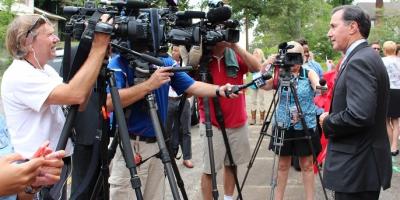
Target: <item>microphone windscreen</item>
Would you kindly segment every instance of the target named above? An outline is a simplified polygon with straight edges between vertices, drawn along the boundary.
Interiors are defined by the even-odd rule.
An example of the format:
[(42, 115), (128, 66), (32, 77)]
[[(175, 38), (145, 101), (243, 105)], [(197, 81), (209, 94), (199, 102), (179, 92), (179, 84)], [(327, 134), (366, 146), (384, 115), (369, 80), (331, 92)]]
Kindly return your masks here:
[(322, 79), (319, 80), (319, 84), (322, 86), (325, 86), (327, 82), (326, 80), (322, 78)]
[(279, 49), (286, 49), (287, 45), (287, 42), (282, 42), (284, 43), (280, 43), (278, 46)]
[(231, 15), (231, 9), (228, 7), (217, 7), (219, 8), (212, 9), (211, 8), (207, 14), (207, 19), (212, 23), (218, 22), (222, 22), (227, 20), (230, 19)]
[(131, 8), (146, 8), (150, 7), (150, 4), (148, 2), (135, 0), (127, 0), (126, 3), (126, 7)]
[(206, 18), (206, 13), (201, 11), (180, 11), (176, 13), (177, 18), (183, 20), (187, 19), (200, 18)]

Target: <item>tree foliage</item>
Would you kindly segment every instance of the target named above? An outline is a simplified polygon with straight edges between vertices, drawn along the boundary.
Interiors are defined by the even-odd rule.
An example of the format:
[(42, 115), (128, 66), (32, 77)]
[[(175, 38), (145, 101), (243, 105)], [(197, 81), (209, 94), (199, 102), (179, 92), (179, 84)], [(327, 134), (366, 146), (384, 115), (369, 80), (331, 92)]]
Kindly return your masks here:
[(369, 38), (370, 43), (371, 42), (378, 41), (381, 43), (388, 40), (400, 43), (400, 15), (396, 16), (385, 16), (381, 19), (382, 21), (378, 26), (374, 26), (371, 30)]
[(342, 5), (348, 5), (352, 4), (354, 0), (328, 0), (327, 2), (333, 6), (331, 7), (334, 7)]
[(268, 54), (277, 52), (277, 46), (282, 42), (304, 38), (308, 41), (311, 51), (313, 51), (317, 60), (321, 62), (325, 60), (325, 58), (335, 58), (339, 55), (333, 51), (326, 35), (329, 28), (330, 14), (332, 6), (323, 0), (287, 0), (283, 1), (277, 0), (269, 0), (264, 7), (265, 9), (262, 16), (259, 19), (254, 34), (256, 36), (251, 48), (261, 48)]
[(11, 6), (14, 2), (14, 0), (0, 0), (0, 3), (5, 6), (5, 10), (1, 11), (0, 12), (0, 45), (3, 46), (4, 44), (6, 31), (9, 23), (11, 22), (14, 17), (14, 15), (11, 11)]

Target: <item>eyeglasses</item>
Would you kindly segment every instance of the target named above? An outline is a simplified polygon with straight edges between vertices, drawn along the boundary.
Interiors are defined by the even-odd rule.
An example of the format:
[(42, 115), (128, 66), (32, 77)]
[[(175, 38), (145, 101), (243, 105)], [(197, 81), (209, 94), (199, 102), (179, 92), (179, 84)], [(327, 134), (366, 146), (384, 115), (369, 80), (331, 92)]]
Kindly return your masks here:
[(39, 16), (33, 24), (28, 30), (26, 34), (26, 37), (28, 37), (28, 36), (37, 26), (45, 23), (49, 21), (48, 20), (45, 16), (41, 15), (33, 15), (35, 16)]

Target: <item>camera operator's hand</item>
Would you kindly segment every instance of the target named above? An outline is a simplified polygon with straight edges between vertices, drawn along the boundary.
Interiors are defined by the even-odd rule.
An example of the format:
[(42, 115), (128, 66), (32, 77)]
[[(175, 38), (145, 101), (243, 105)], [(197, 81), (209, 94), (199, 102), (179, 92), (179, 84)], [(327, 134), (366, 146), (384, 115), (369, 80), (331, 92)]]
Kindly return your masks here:
[(228, 83), (224, 85), (217, 88), (216, 92), (217, 96), (222, 96), (228, 98), (236, 98), (240, 95), (238, 95), (240, 92), (237, 94), (233, 93), (232, 91), (233, 85), (232, 85)]
[(169, 77), (173, 76), (173, 73), (169, 71), (172, 67), (161, 67), (154, 72), (149, 79), (144, 82), (148, 86), (150, 91), (157, 89), (162, 85), (170, 81), (172, 79)]
[[(110, 41), (111, 36), (112, 35), (99, 32), (95, 32), (95, 34), (92, 45), (92, 48), (103, 48), (107, 49), (108, 46)], [(106, 23), (112, 25), (113, 23), (113, 19), (111, 18), (110, 20), (110, 15), (108, 14), (103, 14), (100, 19), (101, 19), (101, 22)]]
[(239, 46), (238, 43), (230, 43), (225, 41), (221, 41), (216, 44), (213, 50), (213, 55), (215, 56), (219, 56), (223, 55), (225, 48), (231, 48), (235, 53), (235, 54), (240, 56), (248, 68), (250, 72), (258, 72), (262, 68), (261, 64), (257, 58), (248, 52), (244, 49)]
[(19, 154), (15, 153), (4, 156), (0, 158), (0, 196), (7, 195), (15, 194), (19, 192), (24, 190), (25, 187), (32, 184), (40, 173), (40, 168), (44, 162), (44, 157), (32, 159), (26, 162), (18, 164), (19, 161), (23, 161), (25, 159)]
[(277, 54), (270, 54), (272, 55), (268, 56), (267, 60), (264, 61), (264, 63), (262, 63), (262, 67), (260, 71), (261, 71), (262, 74), (268, 71), (274, 63), (275, 63)]

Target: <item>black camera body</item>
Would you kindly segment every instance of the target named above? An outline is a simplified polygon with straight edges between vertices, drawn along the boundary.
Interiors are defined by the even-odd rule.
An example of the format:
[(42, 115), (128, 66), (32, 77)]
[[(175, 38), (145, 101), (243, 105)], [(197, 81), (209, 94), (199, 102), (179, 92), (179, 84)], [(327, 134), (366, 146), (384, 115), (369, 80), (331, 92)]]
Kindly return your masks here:
[(63, 10), (65, 15), (72, 15), (67, 25), (68, 26), (72, 27), (73, 38), (80, 40), (85, 29), (85, 25), (92, 15), (97, 12), (103, 14), (110, 14), (114, 21), (112, 35), (112, 39), (117, 39), (121, 41), (128, 41), (130, 44), (130, 48), (134, 49), (141, 52), (145, 50), (147, 51), (158, 52), (159, 49), (167, 46), (165, 37), (167, 21), (166, 23), (164, 19), (162, 19), (160, 14), (164, 10), (153, 8), (149, 8), (151, 4), (141, 1), (127, 0), (129, 1), (108, 1), (107, 4), (101, 2), (99, 8), (92, 2), (85, 2), (85, 7), (78, 7), (66, 6)]
[(303, 63), (303, 57), (301, 53), (295, 53), (289, 52), (287, 51), (295, 46), (291, 45), (288, 45), (287, 42), (283, 42), (285, 43), (282, 43), (278, 46), (279, 50), (279, 52), (276, 58), (274, 65), (283, 69), (290, 69), (290, 67), (292, 67), (297, 64), (300, 65), (304, 64)]
[[(199, 11), (183, 11), (175, 13), (176, 17), (174, 22), (172, 30), (167, 34), (167, 40), (173, 44), (190, 46), (193, 45), (199, 45), (201, 42), (207, 46), (213, 46), (217, 43), (223, 41), (234, 43), (238, 42), (240, 37), (240, 31), (238, 30), (239, 24), (239, 21), (230, 19), (231, 15), (231, 9), (227, 7), (221, 3), (216, 5), (220, 7), (211, 7), (207, 13)], [(200, 19), (200, 22), (192, 23), (192, 19)]]

